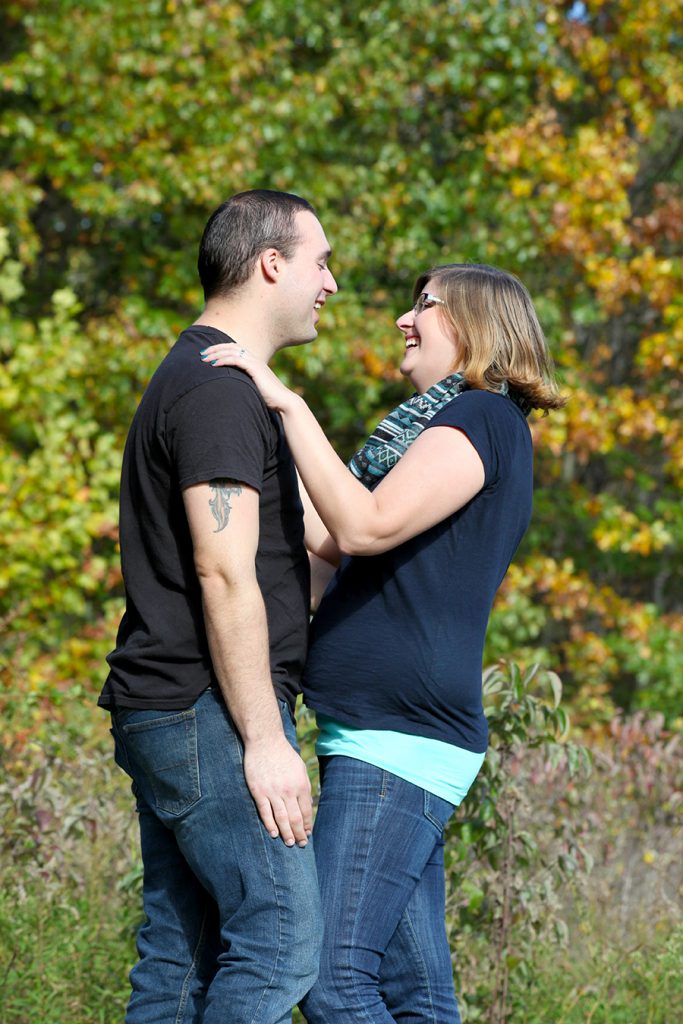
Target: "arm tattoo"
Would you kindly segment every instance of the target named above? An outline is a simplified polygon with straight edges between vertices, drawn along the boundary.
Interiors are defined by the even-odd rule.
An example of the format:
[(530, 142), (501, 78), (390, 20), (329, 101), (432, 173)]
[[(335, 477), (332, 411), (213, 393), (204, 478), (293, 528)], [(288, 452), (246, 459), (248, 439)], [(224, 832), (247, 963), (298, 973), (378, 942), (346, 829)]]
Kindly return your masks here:
[(233, 495), (238, 496), (242, 493), (242, 488), (237, 481), (230, 479), (215, 479), (208, 482), (213, 495), (209, 500), (209, 506), (217, 523), (217, 529), (213, 532), (220, 532), (227, 527), (232, 507), (229, 500)]

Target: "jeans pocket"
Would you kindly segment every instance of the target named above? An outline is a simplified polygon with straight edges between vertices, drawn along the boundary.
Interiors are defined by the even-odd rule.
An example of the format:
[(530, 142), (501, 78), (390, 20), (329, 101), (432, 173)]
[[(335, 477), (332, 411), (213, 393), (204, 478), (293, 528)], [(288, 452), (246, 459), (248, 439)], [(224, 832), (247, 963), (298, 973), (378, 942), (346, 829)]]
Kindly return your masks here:
[(149, 717), (150, 712), (140, 712), (131, 716), (120, 728), (134, 775), (140, 770), (143, 776), (138, 780), (143, 793), (147, 783), (151, 791), (156, 810), (179, 816), (201, 798), (198, 757), (196, 716), (194, 708), (183, 712), (154, 713), (154, 717)]
[(442, 833), (449, 819), (455, 810), (454, 805), (434, 794), (424, 791), (424, 816)]

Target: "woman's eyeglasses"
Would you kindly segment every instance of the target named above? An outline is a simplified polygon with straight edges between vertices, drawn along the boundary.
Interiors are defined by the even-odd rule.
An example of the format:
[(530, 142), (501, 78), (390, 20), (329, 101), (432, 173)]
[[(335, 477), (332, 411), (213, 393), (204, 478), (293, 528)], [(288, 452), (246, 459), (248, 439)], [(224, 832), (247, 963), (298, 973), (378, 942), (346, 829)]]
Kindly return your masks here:
[(413, 308), (414, 315), (418, 315), (425, 310), (431, 308), (435, 305), (445, 305), (444, 300), (428, 292), (422, 292), (419, 296)]

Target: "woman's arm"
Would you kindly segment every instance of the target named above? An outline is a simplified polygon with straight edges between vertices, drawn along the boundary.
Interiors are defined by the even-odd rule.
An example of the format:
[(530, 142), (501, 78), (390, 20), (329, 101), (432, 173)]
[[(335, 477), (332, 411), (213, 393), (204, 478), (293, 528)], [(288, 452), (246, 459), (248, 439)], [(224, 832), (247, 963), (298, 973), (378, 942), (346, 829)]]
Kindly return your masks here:
[(329, 582), (336, 570), (335, 566), (309, 551), (309, 556), (311, 576), (311, 603), (310, 608), (311, 612), (317, 611), (321, 600)]
[(349, 471), (333, 450), (316, 420), (302, 399), (292, 393), (292, 401), (282, 402), (281, 413), (288, 441), (303, 482), (317, 511), (342, 552), (359, 555), (375, 554), (394, 547), (434, 526), (470, 501), (484, 486), (484, 467), (476, 450), (464, 433), (452, 427), (435, 427), (426, 431), (417, 439), (399, 462), (371, 493)]
[(329, 533), (312, 503), (300, 477), (297, 472), (300, 495), (304, 509), (305, 542), (309, 557), (311, 581), (311, 613), (316, 611), (327, 586), (339, 563), (341, 554), (338, 546)]
[(334, 451), (304, 400), (286, 388), (265, 363), (231, 344), (209, 347), (204, 356), (218, 365), (234, 365), (251, 376), (268, 406), (281, 414), (286, 436), (305, 488), (317, 512), (341, 551), (357, 555), (369, 555), (388, 550), (428, 529), (462, 507), (482, 489), (485, 477), (483, 464), (476, 450), (464, 433), (455, 428), (435, 427), (425, 431), (374, 491), (368, 491), (350, 472)]
[[(316, 557), (328, 564), (332, 570), (339, 564), (341, 553), (315, 508), (298, 472), (297, 476), (300, 496), (304, 510), (305, 544), (310, 556)], [(312, 571), (314, 568), (313, 557), (311, 561)]]

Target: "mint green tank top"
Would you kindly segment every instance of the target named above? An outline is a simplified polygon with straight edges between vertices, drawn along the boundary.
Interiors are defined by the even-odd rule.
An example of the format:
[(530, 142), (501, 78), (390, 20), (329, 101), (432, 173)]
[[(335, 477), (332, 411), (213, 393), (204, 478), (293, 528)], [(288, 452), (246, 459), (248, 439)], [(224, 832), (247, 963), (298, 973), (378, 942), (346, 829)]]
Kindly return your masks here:
[(387, 771), (457, 806), (463, 800), (481, 768), (485, 754), (472, 752), (443, 741), (394, 731), (355, 728), (318, 712), (316, 719), (320, 731), (316, 745), (316, 753), (320, 756), (340, 755), (355, 758)]

